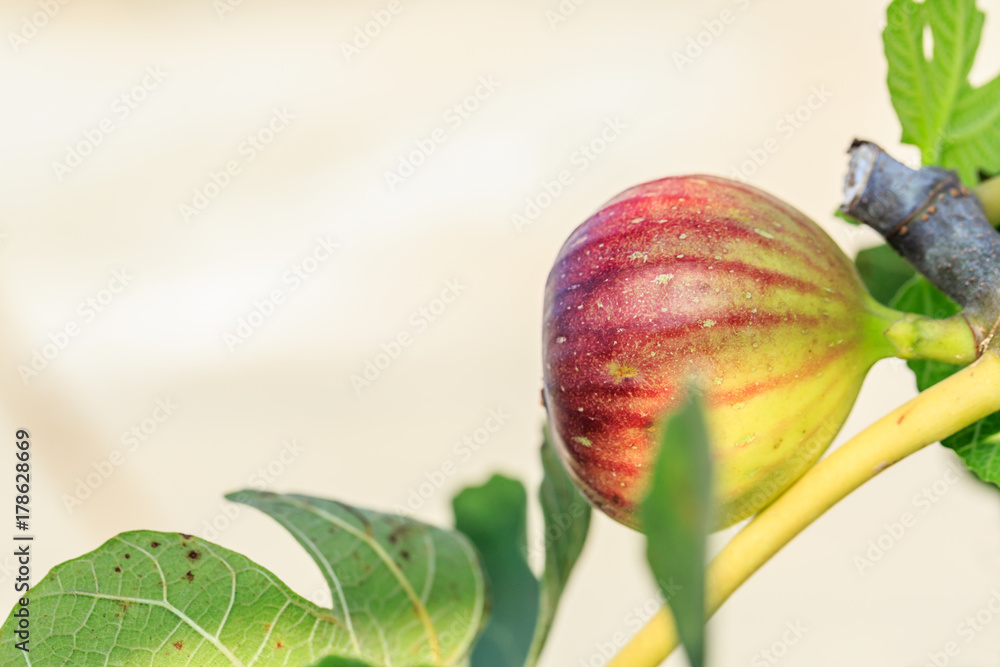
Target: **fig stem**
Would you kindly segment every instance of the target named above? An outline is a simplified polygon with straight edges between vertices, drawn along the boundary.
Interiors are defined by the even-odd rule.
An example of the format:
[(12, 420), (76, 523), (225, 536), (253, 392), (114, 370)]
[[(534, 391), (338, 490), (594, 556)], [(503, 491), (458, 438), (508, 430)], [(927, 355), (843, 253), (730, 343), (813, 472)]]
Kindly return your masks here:
[[(904, 458), (1000, 409), (1000, 358), (992, 348), (975, 362), (925, 391), (865, 429), (812, 468), (781, 496), (765, 509), (726, 545), (708, 567), (707, 612), (709, 617), (755, 572), (797, 535), (831, 507), (876, 475)], [(677, 637), (669, 610), (664, 608), (608, 663), (608, 667), (654, 667), (666, 659), (677, 645)]]
[(995, 176), (982, 182), (972, 190), (976, 196), (977, 196), (990, 223), (994, 226), (1000, 226), (1000, 176)]
[(966, 365), (972, 362), (979, 356), (981, 340), (976, 336), (976, 330), (962, 313), (945, 319), (937, 319), (918, 314), (901, 312), (883, 305), (869, 297), (867, 305), (868, 312), (873, 316), (872, 325), (878, 327), (877, 335), (883, 336), (887, 344), (883, 356), (893, 356), (904, 359), (914, 359), (938, 361), (955, 365)]

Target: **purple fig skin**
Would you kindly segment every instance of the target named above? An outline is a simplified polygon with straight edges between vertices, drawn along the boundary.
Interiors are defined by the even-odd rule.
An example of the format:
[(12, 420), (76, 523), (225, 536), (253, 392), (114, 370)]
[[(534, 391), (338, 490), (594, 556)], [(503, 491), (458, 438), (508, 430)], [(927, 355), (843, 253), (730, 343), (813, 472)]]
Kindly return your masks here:
[(593, 504), (618, 521), (638, 529), (637, 507), (646, 488), (646, 471), (654, 461), (657, 424), (679, 403), (690, 377), (698, 378), (705, 395), (706, 419), (712, 442), (719, 529), (752, 515), (780, 494), (820, 457), (844, 423), (870, 365), (886, 355), (877, 321), (869, 312), (869, 298), (852, 263), (824, 231), (800, 211), (751, 186), (716, 177), (700, 175), (668, 178), (636, 186), (615, 197), (573, 232), (561, 250), (547, 281), (544, 312), (544, 398), (556, 447), (572, 478)]

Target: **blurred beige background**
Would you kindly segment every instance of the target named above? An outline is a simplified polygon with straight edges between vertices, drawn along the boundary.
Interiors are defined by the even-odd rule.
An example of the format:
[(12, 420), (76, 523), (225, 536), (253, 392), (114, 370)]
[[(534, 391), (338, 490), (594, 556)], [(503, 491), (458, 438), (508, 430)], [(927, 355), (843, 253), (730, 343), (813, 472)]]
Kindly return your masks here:
[[(449, 523), (451, 494), (500, 470), (538, 484), (541, 292), (561, 240), (605, 200), (634, 183), (682, 172), (742, 173), (812, 215), (850, 253), (876, 240), (833, 219), (849, 142), (856, 135), (874, 139), (912, 161), (916, 150), (898, 145), (899, 129), (885, 90), (880, 33), (885, 2), (758, 0), (691, 2), (576, 0), (530, 2), (178, 0), (170, 2), (7, 0), (0, 7), (0, 78), (6, 99), (0, 111), (0, 378), (2, 434), (28, 427), (34, 440), (34, 575), (94, 548), (117, 532), (140, 528), (195, 532), (256, 559), (313, 600), (325, 600), (320, 572), (275, 522), (221, 501), (222, 493), (256, 483), (392, 510), (448, 460), (458, 469), (416, 512), (424, 520)], [(935, 446), (889, 471), (819, 521), (751, 580), (711, 623), (714, 665), (923, 665), (952, 640), (961, 648), (951, 665), (993, 665), (1000, 647), (1000, 617), (968, 636), (959, 625), (985, 608), (1000, 585), (1000, 496), (963, 476), (953, 483), (953, 456)], [(654, 596), (639, 536), (599, 516), (546, 651), (545, 665), (599, 665), (615, 634), (634, 632)], [(900, 364), (883, 362), (871, 375), (840, 441), (915, 393), (911, 377)], [(1000, 2), (979, 0), (990, 15), (975, 73), (984, 80), (1000, 63)], [(453, 444), (482, 427), (493, 409), (509, 417), (473, 456), (458, 456)], [(348, 49), (374, 12), (386, 22), (364, 48)], [(0, 604), (14, 603), (9, 558), (0, 557)], [(552, 201), (538, 194), (564, 168), (573, 179)], [(511, 216), (527, 211), (526, 197), (545, 205), (531, 224), (517, 229)], [(379, 353), (402, 333), (412, 341), (387, 365)], [(907, 511), (917, 520), (898, 540), (886, 529)], [(759, 166), (747, 162), (770, 137), (780, 147)], [(879, 538), (889, 547), (871, 567), (859, 564)], [(384, 366), (367, 386), (350, 379), (378, 361)], [(399, 166), (427, 144), (412, 175)], [(786, 624), (799, 624), (794, 645), (785, 644)], [(531, 540), (540, 542), (541, 525), (534, 514)]]

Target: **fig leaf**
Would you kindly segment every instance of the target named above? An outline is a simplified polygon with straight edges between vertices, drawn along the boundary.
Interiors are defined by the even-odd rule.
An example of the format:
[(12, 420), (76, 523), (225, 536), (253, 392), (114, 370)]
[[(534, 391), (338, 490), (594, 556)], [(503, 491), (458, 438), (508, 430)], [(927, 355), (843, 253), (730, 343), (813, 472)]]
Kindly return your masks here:
[(705, 663), (705, 571), (707, 538), (714, 525), (711, 479), (712, 463), (708, 434), (699, 398), (689, 388), (687, 403), (671, 415), (663, 427), (658, 455), (652, 475), (650, 490), (643, 501), (641, 510), (642, 524), (647, 536), (647, 560), (661, 590), (672, 610), (679, 637), (692, 667), (702, 667)]
[(915, 275), (915, 269), (893, 249), (885, 244), (859, 251), (855, 259), (855, 263), (865, 285), (871, 296), (884, 305), (888, 305), (902, 286)]
[(527, 494), (522, 482), (500, 475), (495, 475), (483, 485), (464, 489), (452, 500), (456, 529), (468, 536), (482, 555), (483, 564), (490, 580), (493, 597), (491, 618), (472, 654), (472, 666), (477, 667), (520, 667), (526, 659), (536, 624), (538, 609), (539, 585), (527, 562)]
[(473, 547), (464, 536), (399, 517), (352, 508), (330, 500), (246, 491), (231, 495), (233, 500), (260, 508), (288, 528), (319, 565), (331, 587), (332, 609), (323, 608), (297, 595), (268, 570), (244, 556), (194, 536), (148, 531), (124, 532), (89, 553), (58, 565), (27, 592), (31, 621), (30, 654), (17, 648), (18, 603), (0, 631), (0, 664), (114, 664), (287, 666), (346, 667), (388, 664), (415, 667), (462, 666), (484, 620), (487, 595), (484, 576)]
[[(494, 599), (492, 619), (472, 655), (472, 667), (533, 667), (537, 664), (554, 621), (560, 599), (585, 543), (589, 528), (591, 507), (569, 478), (549, 438), (549, 429), (545, 427), (541, 452), (544, 477), (538, 493), (546, 530), (537, 540), (527, 541), (527, 495), (521, 482), (497, 475), (481, 486), (464, 489), (453, 501), (457, 529), (467, 534), (483, 555), (484, 564), (493, 585)], [(545, 565), (539, 581), (529, 567), (529, 553), (536, 549), (544, 551)]]
[[(888, 66), (888, 85), (893, 105), (902, 126), (902, 141), (920, 147), (923, 164), (939, 165), (957, 171), (964, 182), (973, 185), (979, 181), (979, 171), (994, 172), (1000, 170), (1000, 75), (979, 87), (973, 87), (968, 79), (979, 44), (985, 16), (976, 6), (975, 0), (927, 0), (919, 4), (913, 0), (894, 0), (888, 8), (883, 40)], [(924, 41), (925, 29), (929, 26), (933, 44), (933, 56), (929, 59), (925, 56)]]
[(539, 490), (545, 525), (545, 565), (541, 580), (541, 591), (538, 622), (528, 659), (524, 667), (534, 667), (538, 661), (554, 620), (559, 601), (584, 546), (590, 525), (591, 507), (589, 503), (576, 487), (566, 472), (550, 439), (550, 432), (547, 426), (544, 430), (541, 454), (545, 475)]

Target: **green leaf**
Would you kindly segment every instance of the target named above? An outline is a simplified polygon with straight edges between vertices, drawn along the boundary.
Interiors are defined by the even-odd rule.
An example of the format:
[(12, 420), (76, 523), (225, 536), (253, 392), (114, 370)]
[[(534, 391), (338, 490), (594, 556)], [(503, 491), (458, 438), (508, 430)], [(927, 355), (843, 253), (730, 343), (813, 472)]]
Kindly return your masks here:
[(968, 468), (982, 481), (1000, 487), (1000, 413), (994, 413), (975, 423), (942, 441), (944, 445), (955, 451), (963, 460)]
[(458, 665), (471, 648), (484, 623), (487, 591), (478, 556), (464, 536), (405, 518), (351, 507), (335, 501), (304, 496), (246, 490), (227, 495), (228, 499), (260, 509), (284, 526), (316, 561), (330, 588), (334, 608), (328, 612), (342, 629), (343, 657), (355, 657), (381, 665)]
[(493, 605), (490, 621), (473, 651), (471, 663), (476, 667), (520, 667), (526, 660), (534, 632), (538, 615), (539, 585), (527, 562), (527, 494), (521, 482), (495, 474), (485, 485), (463, 489), (453, 500), (456, 529), (467, 535), (480, 552), (485, 569), (491, 582)]
[[(0, 664), (97, 666), (141, 664), (227, 666), (312, 665), (323, 653), (354, 653), (353, 647), (342, 623), (329, 612), (299, 597), (270, 572), (244, 556), (193, 536), (139, 530), (119, 535), (88, 554), (56, 566), (28, 592), (31, 634), (28, 654), (16, 648), (17, 604), (0, 631)], [(407, 660), (398, 664), (422, 665), (419, 660)]]
[(521, 482), (496, 474), (484, 485), (466, 488), (453, 499), (456, 529), (468, 535), (480, 552), (493, 589), (493, 608), (491, 621), (473, 651), (471, 663), (474, 667), (535, 667), (551, 629), (561, 596), (583, 548), (589, 528), (591, 506), (569, 478), (549, 438), (549, 430), (544, 428), (541, 452), (544, 476), (539, 493), (545, 524), (544, 544), (530, 547), (544, 549), (545, 567), (540, 582), (531, 571), (528, 560), (527, 529), (527, 494)]
[(869, 293), (880, 303), (887, 305), (897, 293), (902, 286), (915, 275), (915, 269), (888, 245), (883, 244), (872, 248), (865, 249), (858, 253), (855, 262), (860, 275)]
[(699, 398), (689, 389), (687, 402), (668, 419), (662, 429), (659, 451), (652, 475), (651, 487), (641, 505), (642, 523), (647, 536), (647, 560), (673, 613), (679, 636), (693, 667), (703, 667), (705, 659), (705, 576), (706, 542), (713, 525), (711, 481), (712, 463), (708, 437)]
[[(1000, 486), (1000, 413), (995, 413), (943, 440), (942, 444), (956, 452), (963, 460), (969, 469), (985, 482)], [(891, 305), (899, 310), (927, 315), (938, 318), (947, 317), (960, 312), (960, 307), (921, 276), (916, 276), (903, 287)], [(962, 367), (935, 361), (909, 361), (908, 365), (915, 372), (918, 390), (922, 391), (958, 371)]]
[[(976, 184), (979, 170), (994, 172), (1000, 169), (1000, 75), (976, 89), (967, 81), (980, 40), (984, 19), (983, 13), (976, 8), (975, 0), (927, 0), (919, 4), (913, 0), (893, 0), (887, 11), (887, 26), (882, 35), (888, 64), (888, 85), (894, 107), (902, 125), (902, 141), (920, 147), (924, 164), (935, 164), (956, 170), (965, 183)], [(933, 57), (929, 60), (924, 56), (923, 39), (926, 26), (932, 31)]]
[(192, 536), (143, 531), (122, 534), (86, 555), (59, 565), (29, 591), (32, 634), (29, 654), (17, 649), (17, 605), (0, 631), (0, 664), (69, 665), (144, 664), (171, 665), (364, 667), (391, 664), (398, 667), (436, 667), (466, 665), (465, 659), (483, 623), (487, 593), (477, 554), (464, 536), (396, 516), (384, 515), (316, 498), (247, 491), (229, 495), (232, 500), (261, 508), (289, 529), (320, 566), (330, 585), (335, 608), (326, 610), (299, 597), (270, 572), (244, 556)]
[(551, 441), (549, 427), (544, 427), (541, 455), (545, 475), (539, 491), (545, 523), (545, 566), (541, 581), (541, 593), (537, 626), (528, 659), (525, 663), (526, 667), (534, 667), (537, 663), (552, 626), (560, 599), (585, 543), (589, 528), (591, 513), (591, 506), (569, 477)]

